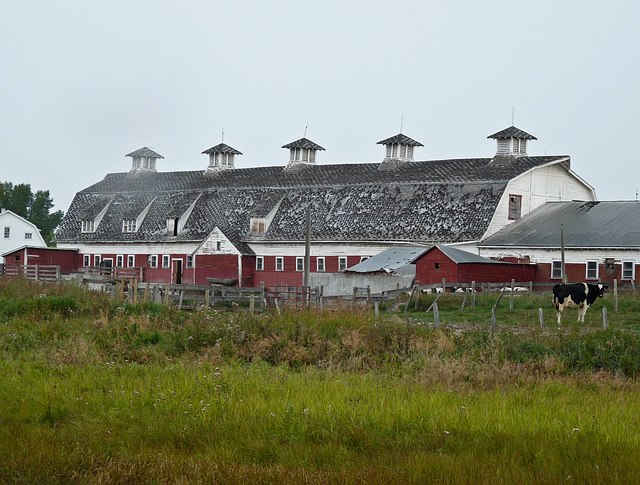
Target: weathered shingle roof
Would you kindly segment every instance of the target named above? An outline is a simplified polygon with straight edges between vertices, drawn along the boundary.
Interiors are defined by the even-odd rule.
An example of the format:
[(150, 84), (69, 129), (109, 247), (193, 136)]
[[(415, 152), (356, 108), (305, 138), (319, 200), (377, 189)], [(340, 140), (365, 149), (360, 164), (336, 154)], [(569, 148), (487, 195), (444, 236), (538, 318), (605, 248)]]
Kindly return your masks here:
[(146, 157), (163, 159), (164, 157), (152, 150), (147, 147), (144, 147), (137, 150), (126, 155), (128, 157)]
[[(201, 241), (218, 226), (240, 250), (248, 252), (250, 216), (266, 216), (276, 204), (280, 205), (266, 233), (259, 239), (265, 241), (303, 241), (306, 208), (310, 206), (312, 215), (312, 237), (316, 240), (335, 241), (400, 241), (424, 244), (477, 240), (484, 234), (509, 180), (531, 169), (542, 165), (567, 161), (568, 156), (514, 157), (510, 163), (495, 165), (490, 158), (408, 162), (393, 170), (379, 171), (379, 163), (322, 165), (309, 165), (303, 170), (285, 170), (283, 166), (225, 170), (213, 177), (204, 176), (205, 171), (130, 173), (110, 173), (101, 181), (77, 193), (56, 234), (57, 241), (71, 244), (79, 242), (174, 241)], [(194, 201), (193, 209), (178, 236), (167, 237), (166, 217), (184, 217)], [(96, 216), (110, 200), (110, 204), (95, 233), (81, 233), (81, 218)], [(122, 233), (122, 219), (140, 214), (147, 206), (149, 211), (135, 233)]]
[(537, 140), (537, 138), (514, 126), (510, 126), (510, 127), (488, 136), (487, 138), (495, 139), (508, 138), (516, 138), (532, 140)]
[(424, 146), (421, 143), (401, 133), (391, 137), (377, 142), (377, 144), (384, 144), (382, 145), (391, 144), (401, 144), (415, 146)]
[(564, 233), (564, 247), (583, 248), (640, 248), (640, 201), (617, 201), (591, 202), (550, 202), (538, 208), (481, 242), (481, 247), (518, 247), (533, 248), (540, 247), (559, 248), (561, 244), (561, 226)]
[(217, 145), (206, 150), (202, 152), (202, 154), (225, 153), (237, 155), (242, 155), (241, 152), (223, 143)]
[(324, 148), (308, 139), (303, 137), (295, 141), (282, 146), (282, 148), (303, 148), (317, 150), (325, 150)]

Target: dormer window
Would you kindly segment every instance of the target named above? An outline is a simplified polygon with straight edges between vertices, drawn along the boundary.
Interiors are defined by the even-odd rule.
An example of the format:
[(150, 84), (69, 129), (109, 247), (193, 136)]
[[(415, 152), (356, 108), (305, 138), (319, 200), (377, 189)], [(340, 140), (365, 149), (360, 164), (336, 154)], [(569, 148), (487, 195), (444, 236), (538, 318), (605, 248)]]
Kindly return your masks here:
[(513, 126), (510, 127), (505, 129), (487, 137), (488, 138), (496, 139), (497, 143), (497, 148), (496, 155), (527, 156), (527, 140), (536, 140), (537, 138)]
[(122, 232), (125, 233), (132, 233), (136, 232), (137, 229), (136, 224), (136, 219), (123, 219), (123, 223)]
[(132, 165), (131, 172), (156, 172), (156, 160), (164, 158), (154, 151), (146, 147), (140, 149), (125, 155), (132, 158)]
[(167, 234), (169, 236), (177, 236), (178, 234), (179, 222), (179, 218), (167, 218), (166, 222)]
[(251, 229), (251, 234), (254, 235), (261, 235), (265, 233), (266, 227), (266, 223), (265, 218), (252, 217), (250, 221)]
[(242, 155), (242, 153), (235, 149), (223, 143), (221, 143), (201, 153), (209, 155), (209, 164), (206, 173), (216, 172), (221, 170), (234, 168), (235, 160), (235, 155)]
[(95, 232), (95, 223), (94, 219), (83, 219), (82, 222), (82, 233), (91, 233)]
[(290, 150), (289, 162), (288, 167), (304, 164), (305, 165), (314, 165), (316, 162), (316, 152), (325, 150), (324, 148), (311, 141), (306, 138), (302, 138), (300, 139), (285, 145), (281, 148), (286, 148)]

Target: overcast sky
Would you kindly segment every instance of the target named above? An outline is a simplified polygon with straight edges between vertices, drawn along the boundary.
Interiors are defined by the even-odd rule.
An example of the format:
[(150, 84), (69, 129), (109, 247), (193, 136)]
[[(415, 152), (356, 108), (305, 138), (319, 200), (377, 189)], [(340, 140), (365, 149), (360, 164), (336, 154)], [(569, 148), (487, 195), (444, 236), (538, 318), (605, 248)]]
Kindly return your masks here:
[(125, 154), (147, 145), (165, 157), (157, 167), (162, 171), (206, 169), (208, 158), (200, 153), (222, 140), (244, 153), (235, 160), (238, 167), (286, 165), (288, 152), (280, 147), (303, 136), (308, 123), (307, 137), (325, 148), (316, 163), (379, 162), (384, 155), (380, 141), (401, 131), (425, 145), (416, 151), (416, 160), (493, 156), (496, 146), (487, 136), (513, 124), (538, 138), (528, 145), (530, 155), (571, 155), (572, 169), (595, 188), (599, 200), (635, 199), (640, 185), (640, 165), (636, 154), (640, 100), (640, 1), (594, 1), (583, 0), (521, 1), (331, 0), (120, 1), (2, 0), (0, 12), (0, 181), (31, 184), (33, 190), (49, 189), (57, 209), (67, 210), (74, 194), (110, 173), (128, 171), (132, 162)]

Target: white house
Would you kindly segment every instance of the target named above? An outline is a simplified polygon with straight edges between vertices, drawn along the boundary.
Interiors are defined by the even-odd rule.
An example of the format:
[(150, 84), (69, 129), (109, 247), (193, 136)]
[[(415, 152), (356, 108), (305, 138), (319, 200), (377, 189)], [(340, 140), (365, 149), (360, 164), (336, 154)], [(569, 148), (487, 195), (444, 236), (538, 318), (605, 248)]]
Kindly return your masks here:
[[(9, 210), (2, 209), (0, 212), (0, 228), (3, 232), (0, 236), (0, 255), (8, 252), (23, 246), (46, 247), (46, 244), (40, 233), (39, 229), (32, 223), (28, 221)], [(0, 256), (0, 263), (4, 263), (4, 257)]]

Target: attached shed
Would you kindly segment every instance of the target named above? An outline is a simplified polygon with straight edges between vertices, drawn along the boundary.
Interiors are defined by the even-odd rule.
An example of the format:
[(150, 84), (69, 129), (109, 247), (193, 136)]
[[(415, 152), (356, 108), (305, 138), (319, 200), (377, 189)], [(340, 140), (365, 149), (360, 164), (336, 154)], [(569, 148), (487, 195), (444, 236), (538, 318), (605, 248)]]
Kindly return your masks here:
[(534, 281), (536, 272), (536, 266), (532, 264), (510, 263), (485, 258), (469, 252), (445, 245), (437, 245), (425, 251), (415, 262), (416, 268), (415, 284), (420, 285), (440, 284), (444, 278), (447, 283), (498, 283), (509, 282), (513, 279), (518, 282), (525, 282)]
[(24, 246), (1, 255), (5, 258), (5, 265), (18, 265), (22, 266), (29, 265), (37, 265), (60, 266), (60, 273), (69, 273), (75, 271), (77, 267), (81, 264), (78, 249), (65, 249), (46, 247)]

